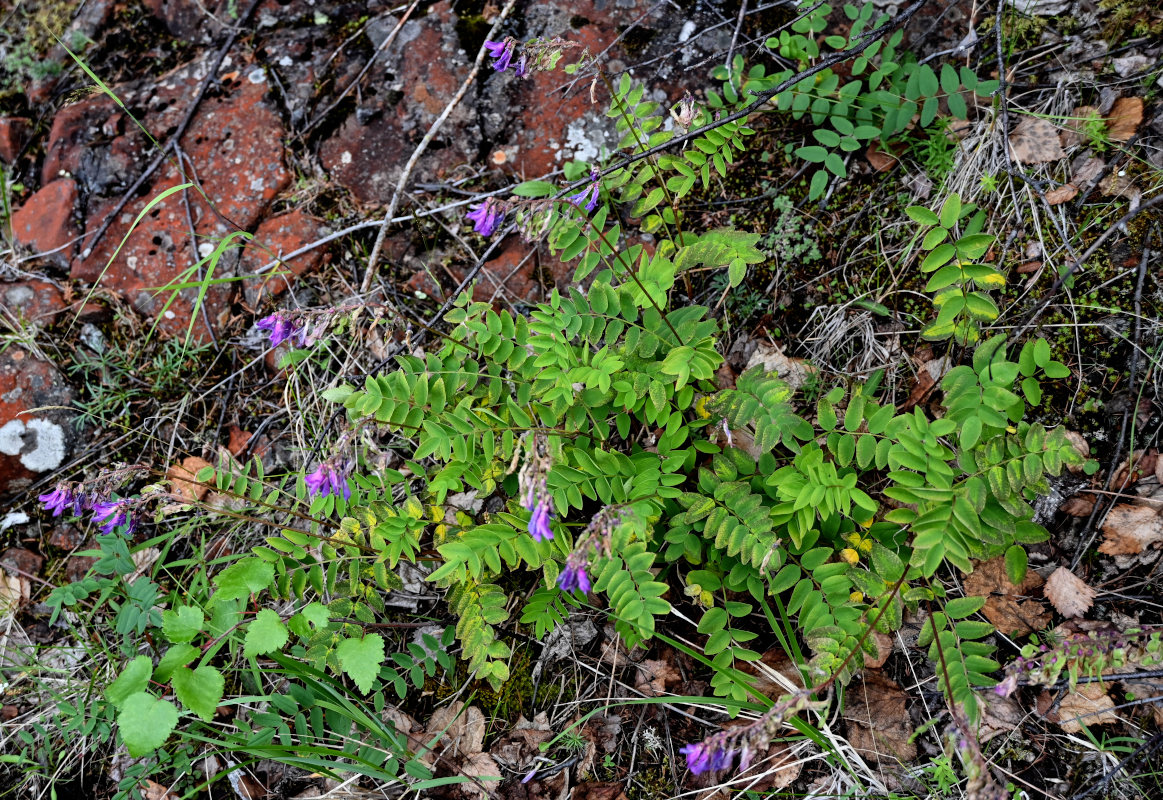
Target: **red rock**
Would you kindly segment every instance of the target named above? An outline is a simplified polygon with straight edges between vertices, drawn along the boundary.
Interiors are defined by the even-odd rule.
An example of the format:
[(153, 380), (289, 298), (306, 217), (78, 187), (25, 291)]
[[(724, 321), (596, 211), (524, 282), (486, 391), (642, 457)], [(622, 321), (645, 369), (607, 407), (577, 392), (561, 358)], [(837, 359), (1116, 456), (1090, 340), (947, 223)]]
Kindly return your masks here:
[[(282, 124), (265, 99), (265, 77), (260, 69), (248, 68), (243, 79), (227, 86), (219, 85), (206, 98), (180, 142), (214, 209), (193, 189), (175, 193), (153, 204), (135, 229), (132, 223), (153, 199), (184, 181), (171, 163), (162, 167), (146, 194), (126, 206), (91, 254), (72, 260), (71, 277), (115, 291), (146, 316), (159, 318), (159, 326), (170, 334), (185, 335), (193, 316), (192, 336), (202, 341), (210, 336), (207, 324), (216, 328), (225, 321), (230, 283), (211, 286), (204, 300), (205, 313), (193, 314), (199, 291), (197, 286), (177, 291), (165, 288), (177, 284), (229, 277), (236, 255), (230, 251), (215, 265), (205, 263), (195, 270), (195, 261), (210, 254), (218, 242), (254, 227), (271, 201), (289, 185), (291, 177), (283, 163)], [(205, 63), (198, 62), (184, 67), (157, 81), (144, 124), (154, 130), (174, 129), (185, 112), (186, 104), (201, 82)], [(89, 206), (86, 223), (89, 233), (98, 228), (117, 201), (112, 197)], [(192, 239), (185, 203), (187, 198), (197, 237)], [(199, 259), (194, 257), (193, 242), (199, 247)]]
[[(390, 49), (380, 67), (382, 79), (389, 72), (395, 76), (399, 92), (381, 91), (378, 114), (364, 125), (355, 113), (346, 120), (335, 135), (321, 144), (320, 159), (332, 178), (364, 203), (386, 203), (390, 200), (403, 169), (420, 140), (458, 90), (471, 68), (456, 32), (456, 18), (447, 0), (440, 0), (421, 19), (407, 23), (401, 34), (415, 37)], [(412, 181), (439, 178), (457, 165), (475, 162), (481, 138), (474, 103), (467, 97), (457, 105), (413, 171)]]
[[(27, 489), (34, 479), (51, 472), (63, 464), (71, 449), (75, 435), (72, 423), (73, 415), (66, 410), (72, 403), (73, 394), (64, 377), (51, 363), (34, 358), (29, 352), (17, 347), (10, 347), (0, 354), (0, 496)], [(46, 409), (31, 413), (29, 409)]]
[(113, 100), (103, 93), (61, 108), (54, 117), (45, 149), (45, 156), (41, 172), (41, 184), (47, 184), (63, 176), (69, 178), (79, 170), (82, 155), (92, 141), (101, 135), (106, 122), (115, 127), (116, 121), (109, 122), (117, 112), (117, 107)]
[(0, 119), (0, 161), (11, 165), (15, 161), (26, 141), (31, 127), (30, 119), (19, 117), (5, 117)]
[(326, 253), (326, 247), (317, 248), (260, 273), (258, 271), (277, 257), (281, 257), (317, 240), (326, 233), (322, 221), (296, 210), (270, 218), (261, 222), (243, 253), (240, 271), (244, 274), (258, 274), (262, 276), (244, 281), (248, 303), (255, 304), (265, 296), (274, 297), (285, 291), (294, 279), (317, 268)]
[[(73, 555), (66, 560), (65, 571), (66, 576), (70, 582), (78, 582), (84, 579), (92, 566), (97, 561), (96, 557)], [(91, 541), (91, 539), (87, 549), (95, 547), (95, 543)]]
[(85, 543), (87, 538), (86, 534), (76, 527), (71, 525), (60, 525), (52, 529), (48, 542), (49, 546), (65, 550), (72, 550), (81, 548)]
[(77, 184), (69, 178), (61, 178), (47, 184), (37, 192), (18, 210), (13, 214), (11, 222), (13, 234), (18, 243), (38, 253), (56, 252), (47, 257), (55, 263), (66, 264), (71, 254), (70, 242), (75, 239), (77, 232), (74, 218), (77, 195)]
[(37, 324), (43, 327), (51, 326), (66, 306), (60, 291), (51, 282), (40, 280), (31, 280), (10, 284), (0, 284), (0, 308), (4, 309), (16, 319)]
[[(162, 21), (173, 35), (177, 38), (193, 42), (208, 42), (223, 29), (217, 20), (230, 18), (222, 16), (227, 13), (229, 0), (150, 0), (144, 0), (144, 4), (158, 19)], [(230, 2), (229, 9), (233, 9), (234, 5)]]
[(22, 572), (27, 576), (35, 576), (39, 574), (44, 562), (43, 557), (27, 549), (14, 547), (6, 550), (0, 556), (0, 567), (11, 573)]

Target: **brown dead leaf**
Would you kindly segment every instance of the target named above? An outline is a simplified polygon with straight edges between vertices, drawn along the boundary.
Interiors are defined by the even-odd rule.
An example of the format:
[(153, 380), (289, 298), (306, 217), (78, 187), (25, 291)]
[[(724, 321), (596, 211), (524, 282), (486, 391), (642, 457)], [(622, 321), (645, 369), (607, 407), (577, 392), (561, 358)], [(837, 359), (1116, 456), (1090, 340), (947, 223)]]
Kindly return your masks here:
[(485, 733), (485, 719), (479, 708), (471, 706), (466, 709), (461, 700), (435, 710), (426, 726), (427, 733), (418, 734), (418, 738), (428, 741), (444, 732), (436, 746), (443, 747), (446, 753), (470, 755), (481, 752)]
[(637, 667), (637, 679), (634, 687), (646, 696), (655, 697), (665, 694), (670, 686), (681, 681), (682, 677), (676, 667), (673, 660), (659, 659), (645, 659)]
[(490, 792), (490, 787), (495, 787), (500, 776), (500, 769), (490, 754), (478, 751), (467, 756), (460, 768), (460, 773), (471, 780), (461, 783), (457, 787), (461, 797), (477, 799), (489, 798)]
[(14, 614), (22, 607), (30, 603), (30, 583), (28, 579), (19, 575), (9, 574), (0, 567), (0, 615)]
[(1020, 274), (1031, 274), (1039, 272), (1043, 268), (1044, 262), (1035, 260), (1024, 262), (1017, 267), (1017, 272)]
[(1141, 190), (1135, 185), (1133, 179), (1129, 176), (1114, 170), (1099, 182), (1099, 188), (1106, 196), (1132, 199), (1141, 196)]
[(1095, 504), (1095, 500), (1092, 496), (1079, 494), (1069, 498), (1059, 507), (1059, 510), (1069, 515), (1080, 518), (1089, 516), (1092, 512)]
[(1006, 573), (1004, 557), (999, 557), (980, 563), (965, 580), (966, 595), (986, 597), (986, 601), (983, 612), (987, 619), (1002, 632), (1011, 635), (1023, 635), (1046, 628), (1052, 620), (1041, 601), (1030, 596), (1044, 583), (1034, 570), (1028, 570), (1021, 586), (1015, 586), (1010, 582)]
[(1059, 160), (1066, 156), (1059, 141), (1057, 128), (1046, 120), (1028, 116), (1018, 124), (1010, 135), (1010, 144), (1013, 157), (1022, 164), (1044, 163)]
[(232, 425), (229, 432), (229, 439), (227, 449), (236, 457), (240, 455), (247, 445), (252, 437), (252, 433), (242, 430), (238, 425)]
[(605, 783), (595, 782), (586, 782), (576, 786), (570, 796), (570, 800), (627, 800), (622, 788), (623, 784), (616, 782)]
[(1071, 166), (1072, 172), (1071, 182), (1079, 187), (1085, 187), (1091, 184), (1101, 176), (1106, 166), (1104, 159), (1094, 155), (1088, 151), (1073, 161)]
[(195, 456), (186, 457), (180, 464), (173, 464), (168, 471), (166, 476), (172, 481), (175, 494), (188, 502), (194, 502), (202, 500), (209, 490), (209, 486), (195, 483), (194, 478), (200, 470), (211, 465), (203, 459)]
[(1163, 541), (1163, 519), (1152, 507), (1126, 504), (1120, 504), (1113, 507), (1108, 514), (1102, 528), (1105, 539), (1099, 546), (1099, 552), (1109, 555), (1137, 555)]
[(143, 796), (145, 800), (177, 800), (177, 795), (172, 792), (164, 786), (148, 779), (142, 787)]
[(507, 766), (512, 770), (518, 772), (527, 772), (533, 765), (535, 757), (539, 755), (539, 746), (553, 737), (545, 712), (538, 713), (532, 722), (521, 716), (513, 729), (502, 735), (489, 751), (496, 761)]
[(1075, 691), (1068, 693), (1057, 707), (1057, 723), (1066, 733), (1079, 733), (1084, 726), (1100, 725), (1119, 721), (1119, 717), (1114, 711), (1114, 704), (1103, 685), (1097, 682), (1078, 685)]
[(980, 743), (984, 744), (997, 736), (1014, 730), (1023, 720), (1025, 713), (1015, 699), (1001, 696), (992, 691), (980, 692), (977, 696), (981, 712), (981, 722), (978, 733)]
[(779, 378), (785, 381), (794, 389), (803, 386), (817, 370), (803, 359), (787, 357), (782, 349), (768, 342), (759, 341), (747, 364), (747, 369), (760, 364), (767, 372), (776, 372)]
[(910, 762), (917, 756), (917, 746), (911, 739), (914, 732), (908, 713), (905, 693), (896, 683), (876, 670), (866, 670), (862, 683), (853, 685), (847, 693), (848, 705), (845, 711), (845, 718), (849, 723), (849, 740), (855, 750), (884, 762)]
[(1075, 197), (1079, 193), (1079, 189), (1072, 183), (1067, 183), (1045, 193), (1045, 197), (1047, 204), (1052, 206), (1067, 202)]
[(1059, 139), (1063, 149), (1079, 145), (1086, 141), (1085, 131), (1089, 120), (1099, 118), (1098, 109), (1090, 105), (1077, 106), (1070, 114), (1070, 119), (1066, 120), (1065, 127), (1059, 134)]
[(1064, 566), (1060, 566), (1049, 576), (1043, 589), (1044, 594), (1062, 615), (1068, 617), (1081, 617), (1091, 608), (1096, 594), (1095, 590), (1089, 586)]
[(874, 142), (867, 150), (865, 155), (873, 169), (877, 172), (886, 172), (893, 168), (898, 162), (898, 159), (890, 153), (886, 153), (879, 148), (878, 144)]
[(1116, 101), (1107, 117), (1108, 135), (1111, 140), (1119, 142), (1125, 142), (1133, 138), (1143, 118), (1144, 108), (1144, 102), (1142, 98), (1136, 97), (1124, 97)]

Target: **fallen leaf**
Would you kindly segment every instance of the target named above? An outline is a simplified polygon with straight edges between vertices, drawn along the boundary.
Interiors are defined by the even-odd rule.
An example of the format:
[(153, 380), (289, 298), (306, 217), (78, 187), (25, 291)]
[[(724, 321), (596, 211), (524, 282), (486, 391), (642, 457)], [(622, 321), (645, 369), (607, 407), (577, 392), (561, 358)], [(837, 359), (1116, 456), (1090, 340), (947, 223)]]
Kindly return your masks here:
[(1020, 725), (1026, 715), (1015, 699), (1001, 696), (992, 691), (978, 693), (977, 697), (981, 713), (981, 720), (978, 733), (980, 743), (984, 744), (999, 735), (1012, 731)]
[(1062, 147), (1066, 148), (1079, 145), (1086, 141), (1087, 137), (1085, 131), (1090, 120), (1099, 118), (1099, 113), (1097, 108), (1087, 105), (1075, 107), (1065, 122), (1065, 128), (1060, 132), (1059, 137)]
[(434, 711), (426, 726), (426, 733), (420, 735), (426, 742), (443, 733), (437, 745), (443, 745), (445, 752), (457, 753), (468, 755), (481, 752), (486, 728), (485, 719), (480, 709), (475, 706), (469, 706), (466, 710), (463, 701), (456, 701), (450, 705), (441, 707)]
[(496, 786), (500, 775), (500, 769), (492, 757), (487, 753), (477, 751), (467, 757), (460, 767), (460, 773), (471, 780), (458, 784), (460, 796), (467, 798), (488, 798), (490, 793), (489, 787)]
[(1089, 586), (1064, 566), (1060, 566), (1049, 576), (1043, 589), (1045, 595), (1059, 612), (1065, 617), (1081, 617), (1091, 608), (1096, 594), (1095, 590)]
[(1079, 193), (1079, 189), (1072, 183), (1067, 183), (1045, 193), (1045, 197), (1047, 204), (1052, 206), (1067, 202), (1075, 197)]
[(553, 733), (549, 725), (546, 712), (538, 713), (532, 722), (521, 716), (513, 729), (502, 735), (490, 748), (489, 752), (498, 763), (505, 765), (514, 771), (524, 773), (535, 764), (534, 760), (540, 753), (539, 746), (553, 737)]
[(804, 359), (787, 357), (782, 349), (767, 342), (760, 341), (747, 364), (747, 369), (760, 364), (766, 372), (777, 372), (779, 378), (785, 381), (794, 389), (803, 386), (817, 370), (807, 363)]
[(1141, 191), (1134, 183), (1130, 176), (1114, 171), (1100, 181), (1099, 188), (1106, 195), (1112, 197), (1121, 197), (1127, 199), (1133, 199), (1141, 195)]
[(879, 149), (878, 145), (874, 142), (867, 150), (865, 155), (870, 164), (876, 172), (885, 172), (889, 170), (898, 163), (898, 159), (893, 155), (885, 152)]
[(1088, 152), (1077, 158), (1072, 163), (1072, 176), (1071, 183), (1079, 187), (1085, 187), (1098, 179), (1105, 169), (1106, 165), (1105, 160)]
[(30, 602), (30, 583), (28, 579), (18, 575), (10, 575), (0, 567), (0, 615), (14, 614), (22, 607)]
[(570, 800), (627, 800), (622, 788), (622, 783), (614, 782), (586, 782), (576, 786), (570, 796)]
[(1017, 272), (1020, 274), (1031, 274), (1039, 272), (1045, 264), (1041, 261), (1028, 261), (1021, 264), (1017, 267)]
[(637, 679), (634, 687), (646, 696), (655, 697), (665, 694), (671, 685), (681, 682), (682, 678), (674, 663), (674, 659), (644, 659), (637, 667)]
[(1062, 512), (1075, 517), (1087, 517), (1092, 513), (1095, 503), (1093, 496), (1083, 495), (1076, 495), (1063, 502), (1059, 509)]
[(965, 578), (966, 595), (986, 597), (983, 613), (988, 620), (1003, 633), (1018, 636), (1041, 630), (1049, 625), (1051, 616), (1040, 601), (1030, 596), (1044, 584), (1041, 578), (1034, 570), (1028, 570), (1022, 584), (1017, 587), (1009, 581), (1006, 571), (1004, 557), (999, 556), (976, 566), (973, 572)]
[(1101, 683), (1079, 684), (1075, 691), (1067, 693), (1057, 708), (1057, 723), (1066, 733), (1079, 733), (1083, 726), (1099, 725), (1121, 721), (1114, 711), (1114, 704)]
[(156, 548), (151, 547), (141, 549), (133, 552), (131, 556), (135, 569), (132, 575), (127, 579), (127, 583), (131, 583), (138, 578), (148, 573), (150, 569), (160, 556), (160, 551)]
[(1026, 164), (1044, 163), (1058, 160), (1067, 156), (1059, 141), (1057, 129), (1049, 121), (1034, 117), (1027, 117), (1020, 122), (1010, 134), (1010, 146), (1014, 158), (1021, 163)]
[(871, 755), (879, 761), (887, 763), (912, 761), (917, 755), (917, 745), (911, 740), (914, 732), (907, 709), (907, 696), (897, 684), (877, 670), (866, 670), (862, 683), (853, 685), (847, 692), (848, 704), (844, 715), (849, 724), (848, 738), (852, 746), (864, 755)]
[(1126, 504), (1118, 504), (1110, 510), (1102, 527), (1104, 538), (1098, 549), (1101, 553), (1108, 555), (1138, 555), (1146, 549), (1163, 541), (1163, 520), (1155, 509), (1145, 506)]
[(740, 661), (737, 668), (753, 677), (752, 688), (762, 694), (773, 699), (790, 693), (789, 686), (800, 689), (804, 688), (802, 676), (792, 661), (782, 649), (773, 648), (762, 654), (759, 662)]
[(191, 503), (202, 500), (210, 489), (209, 485), (199, 484), (194, 481), (196, 474), (205, 467), (212, 466), (205, 460), (195, 456), (186, 457), (180, 464), (173, 464), (168, 471), (167, 476), (173, 483), (174, 492), (181, 498)]
[(143, 786), (143, 797), (147, 800), (177, 800), (177, 796), (164, 786), (148, 779)]
[(1133, 138), (1143, 118), (1144, 108), (1144, 102), (1142, 98), (1136, 97), (1124, 97), (1116, 101), (1107, 116), (1108, 135), (1111, 140), (1119, 142), (1125, 142)]
[(243, 430), (236, 425), (232, 425), (230, 429), (227, 448), (236, 458), (244, 450), (252, 437), (252, 433)]

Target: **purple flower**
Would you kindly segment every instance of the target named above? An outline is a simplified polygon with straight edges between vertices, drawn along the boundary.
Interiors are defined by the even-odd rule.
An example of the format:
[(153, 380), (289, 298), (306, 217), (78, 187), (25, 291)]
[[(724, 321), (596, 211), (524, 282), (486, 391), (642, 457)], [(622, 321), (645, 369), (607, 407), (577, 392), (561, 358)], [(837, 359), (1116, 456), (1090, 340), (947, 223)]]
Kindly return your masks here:
[(711, 763), (711, 754), (707, 749), (704, 742), (686, 744), (679, 752), (686, 757), (688, 769), (695, 774), (700, 774), (704, 772), (709, 771)]
[[(484, 45), (489, 52), (490, 56), (495, 59), (492, 67), (497, 71), (505, 71), (510, 65), (516, 44), (514, 40), (510, 39), (506, 39), (498, 42), (490, 41), (486, 41)], [(524, 74), (524, 60), (518, 61), (518, 76)]]
[(734, 750), (716, 741), (717, 736), (713, 736), (710, 740), (686, 745), (679, 752), (686, 757), (688, 768), (695, 774), (718, 771), (728, 767), (734, 755)]
[(591, 588), (591, 582), (586, 570), (588, 565), (582, 558), (575, 558), (572, 553), (567, 559), (565, 566), (558, 578), (558, 587), (564, 591), (569, 592), (580, 589), (584, 593), (588, 593)]
[(338, 495), (342, 494), (345, 500), (350, 499), (351, 493), (345, 471), (338, 469), (333, 465), (324, 461), (315, 471), (305, 477), (305, 482), (312, 498), (332, 494)]
[[(584, 203), (584, 207), (587, 212), (592, 212), (597, 206), (599, 199), (599, 185), (595, 183), (590, 186), (583, 188), (583, 190), (577, 194), (566, 198), (568, 202), (580, 208)], [(588, 202), (586, 199), (588, 194)]]
[(62, 482), (56, 485), (53, 492), (39, 495), (38, 499), (43, 503), (45, 509), (52, 511), (54, 517), (61, 515), (65, 509), (71, 506), (74, 515), (79, 516), (85, 505), (84, 494), (74, 491), (70, 484)]
[(103, 534), (112, 534), (120, 525), (128, 525), (128, 533), (132, 533), (136, 527), (136, 520), (131, 517), (128, 503), (123, 500), (110, 501), (95, 503), (92, 508), (94, 522), (101, 522), (100, 528)]
[(994, 692), (1003, 698), (1007, 698), (1017, 690), (1018, 682), (1018, 674), (1015, 672), (1010, 674), (1002, 681), (995, 685)]
[(304, 346), (306, 339), (306, 330), (299, 322), (288, 317), (285, 312), (279, 311), (259, 320), (256, 324), (258, 328), (269, 332), (271, 345), (275, 347), (290, 339), (300, 347)]
[(505, 206), (499, 201), (490, 197), (482, 203), (472, 207), (471, 211), (465, 216), (474, 222), (474, 231), (486, 237), (492, 235), (502, 223), (505, 217)]
[(548, 502), (539, 502), (533, 508), (528, 524), (528, 531), (534, 540), (539, 542), (554, 539), (553, 534), (549, 526), (550, 516), (550, 507)]
[(527, 56), (523, 53), (516, 62), (515, 67), (515, 75), (518, 77), (523, 77), (527, 71)]

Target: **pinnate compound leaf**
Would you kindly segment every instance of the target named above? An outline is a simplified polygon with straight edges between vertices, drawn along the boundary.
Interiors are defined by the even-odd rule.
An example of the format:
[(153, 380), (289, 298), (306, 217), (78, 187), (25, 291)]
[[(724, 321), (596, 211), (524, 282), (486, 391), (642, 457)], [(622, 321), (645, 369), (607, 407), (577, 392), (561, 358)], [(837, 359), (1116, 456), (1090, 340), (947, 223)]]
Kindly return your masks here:
[(362, 692), (366, 693), (370, 691), (384, 660), (384, 642), (380, 635), (371, 633), (360, 639), (345, 638), (336, 648), (336, 656), (344, 673), (348, 675)]
[(178, 722), (178, 712), (175, 706), (169, 701), (156, 698), (146, 692), (140, 691), (127, 697), (118, 716), (118, 723), (122, 738), (130, 755), (136, 758), (143, 757), (164, 744)]
[(288, 639), (288, 632), (278, 613), (270, 609), (261, 609), (248, 627), (244, 647), (244, 656), (249, 657), (267, 653), (281, 649)]
[(224, 678), (218, 670), (209, 666), (201, 666), (193, 670), (186, 667), (180, 667), (174, 670), (171, 680), (175, 694), (184, 705), (204, 721), (209, 722), (213, 720), (217, 708), (222, 699), (224, 691)]

